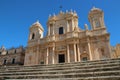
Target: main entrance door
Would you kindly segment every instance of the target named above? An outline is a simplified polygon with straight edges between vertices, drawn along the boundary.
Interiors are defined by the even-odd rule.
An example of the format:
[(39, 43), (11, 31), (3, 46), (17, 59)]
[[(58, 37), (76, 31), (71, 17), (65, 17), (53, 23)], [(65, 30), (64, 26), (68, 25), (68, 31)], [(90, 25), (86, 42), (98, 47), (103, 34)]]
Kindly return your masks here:
[(65, 61), (65, 55), (63, 54), (59, 54), (58, 56), (59, 60), (58, 58), (59, 62), (60, 63), (64, 63)]

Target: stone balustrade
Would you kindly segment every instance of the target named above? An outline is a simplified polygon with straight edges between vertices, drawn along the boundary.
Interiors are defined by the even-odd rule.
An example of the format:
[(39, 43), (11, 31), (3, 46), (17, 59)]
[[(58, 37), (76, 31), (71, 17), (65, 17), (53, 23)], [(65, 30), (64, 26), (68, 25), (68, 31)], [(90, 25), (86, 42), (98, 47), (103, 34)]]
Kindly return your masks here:
[(34, 40), (28, 45), (33, 45), (38, 43), (39, 44), (43, 44), (47, 42), (58, 41), (64, 40), (70, 38), (82, 38), (88, 36), (94, 36), (98, 35), (105, 34), (107, 33), (105, 29), (100, 29), (102, 30), (88, 31), (74, 32), (70, 32), (65, 34), (57, 35), (53, 35), (45, 37), (37, 41), (38, 40)]

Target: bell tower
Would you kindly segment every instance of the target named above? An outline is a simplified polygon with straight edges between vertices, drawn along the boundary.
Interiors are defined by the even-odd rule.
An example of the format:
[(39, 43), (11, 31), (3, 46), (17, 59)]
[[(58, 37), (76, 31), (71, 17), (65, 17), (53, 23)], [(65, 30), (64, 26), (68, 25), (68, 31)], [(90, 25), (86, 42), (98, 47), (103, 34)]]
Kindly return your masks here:
[(34, 23), (30, 28), (29, 41), (33, 40), (37, 40), (41, 38), (43, 38), (43, 34), (44, 30), (42, 26), (39, 22), (40, 21), (38, 21)]
[(105, 28), (104, 19), (104, 14), (102, 10), (98, 8), (93, 7), (89, 13), (88, 18), (93, 30), (101, 28)]
[[(110, 58), (111, 49), (110, 46), (110, 41), (109, 43), (110, 39), (110, 34), (107, 32), (104, 21), (104, 13), (101, 9), (93, 7), (90, 11), (88, 17), (89, 21), (91, 25), (92, 29), (91, 32), (92, 30), (92, 37), (94, 37), (94, 41), (96, 41), (91, 44), (94, 44), (95, 46), (92, 54), (97, 56), (93, 58), (96, 59), (106, 59)], [(97, 44), (96, 42), (97, 41)], [(99, 54), (96, 54), (97, 53)]]
[[(42, 38), (43, 38), (43, 34), (44, 30), (42, 26), (39, 22), (39, 21), (35, 22), (30, 28), (30, 30), (29, 35), (27, 48), (25, 54), (25, 58), (24, 65), (34, 65), (39, 63), (39, 46), (37, 46), (38, 41)], [(34, 47), (35, 46), (37, 47)]]

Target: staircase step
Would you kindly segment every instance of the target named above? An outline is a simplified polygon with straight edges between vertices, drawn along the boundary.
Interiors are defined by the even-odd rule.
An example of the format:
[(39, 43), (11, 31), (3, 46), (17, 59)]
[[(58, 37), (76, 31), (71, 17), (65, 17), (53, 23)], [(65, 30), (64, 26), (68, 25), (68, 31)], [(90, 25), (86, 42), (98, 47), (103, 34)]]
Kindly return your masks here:
[(3, 71), (0, 71), (1, 72), (9, 71), (10, 72), (14, 72), (19, 71), (19, 72), (32, 71), (44, 71), (48, 70), (46, 71), (51, 70), (63, 70), (76, 69), (85, 69), (90, 68), (103, 67), (107, 67), (112, 66), (110, 67), (118, 66), (120, 65), (116, 63), (112, 63), (110, 64), (104, 64), (100, 65), (102, 64), (97, 65), (93, 65), (79, 66), (73, 66), (75, 65), (68, 67), (69, 66), (64, 67), (66, 66), (62, 67), (54, 67), (56, 66), (49, 68), (32, 68), (28, 69), (30, 68), (27, 69), (21, 68), (18, 70), (13, 70), (15, 69), (12, 70), (8, 68), (9, 69), (5, 68), (7, 69)]
[[(0, 75), (20, 75), (33, 74), (56, 74), (60, 73), (64, 74), (69, 73), (79, 73), (83, 72), (81, 73), (86, 72), (96, 72), (103, 71), (107, 71), (111, 70), (112, 71), (116, 70), (120, 70), (120, 66), (117, 66), (113, 67), (107, 67), (103, 68), (105, 67), (96, 68), (92, 68), (88, 69), (90, 68), (86, 69), (76, 69), (62, 70), (58, 70), (48, 71), (50, 70), (44, 71), (38, 71), (40, 70), (36, 71), (31, 71), (21, 72), (23, 71), (19, 72), (14, 72), (8, 73), (10, 72), (4, 72), (0, 73)], [(58, 73), (58, 71), (59, 71), (59, 72)]]
[(10, 79), (15, 80), (20, 79), (20, 80), (24, 79), (23, 80), (27, 79), (31, 80), (29, 79), (47, 80), (120, 80), (120, 58), (116, 59), (112, 59), (104, 60), (92, 61), (82, 62), (68, 63), (56, 64), (42, 65), (26, 66), (0, 66), (0, 80)]
[[(76, 73), (62, 74), (55, 74), (49, 75), (51, 74), (47, 74), (39, 75), (41, 74), (37, 75), (17, 75), (5, 76), (4, 77), (12, 79), (33, 79), (38, 78), (42, 79), (47, 78), (47, 79), (52, 78), (73, 78), (86, 77), (92, 77), (90, 76), (94, 77), (98, 76), (96, 77), (105, 76), (119, 76), (120, 75), (120, 71), (103, 71), (101, 72), (95, 72), (81, 73)], [(0, 78), (3, 77), (3, 76), (0, 76)]]

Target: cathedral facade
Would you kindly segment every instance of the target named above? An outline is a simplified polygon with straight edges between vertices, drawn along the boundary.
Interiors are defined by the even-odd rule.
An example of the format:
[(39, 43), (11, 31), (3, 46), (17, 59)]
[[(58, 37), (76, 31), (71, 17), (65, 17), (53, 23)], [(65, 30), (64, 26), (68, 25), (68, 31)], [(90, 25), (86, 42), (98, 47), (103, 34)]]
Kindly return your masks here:
[(102, 10), (94, 7), (94, 8), (91, 9), (88, 15), (88, 19), (91, 25), (91, 29), (88, 29), (88, 25), (86, 24), (84, 25), (85, 29), (83, 31), (78, 25), (78, 16), (76, 12), (74, 11), (68, 11), (64, 12), (60, 11), (61, 12), (57, 15), (49, 16), (47, 23), (47, 34), (44, 38), (43, 36), (44, 30), (42, 26), (38, 21), (33, 24), (30, 28), (28, 43), (25, 54), (25, 58), (24, 65), (29, 65), (48, 64), (67, 63), (73, 62), (77, 62), (91, 60), (97, 60), (106, 59), (110, 58), (110, 47), (109, 36), (110, 36), (106, 29), (106, 27), (104, 23), (104, 14)]

